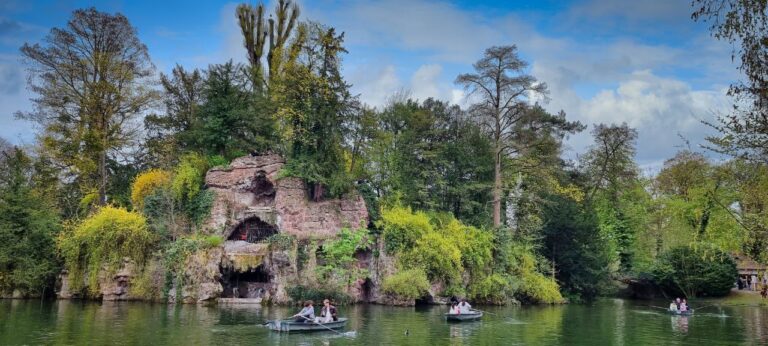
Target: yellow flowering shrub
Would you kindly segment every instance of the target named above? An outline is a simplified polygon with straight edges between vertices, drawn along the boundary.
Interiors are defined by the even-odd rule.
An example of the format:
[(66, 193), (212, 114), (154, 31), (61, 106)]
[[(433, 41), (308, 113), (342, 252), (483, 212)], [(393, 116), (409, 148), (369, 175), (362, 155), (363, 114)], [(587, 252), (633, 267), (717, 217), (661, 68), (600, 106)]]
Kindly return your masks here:
[(155, 236), (148, 230), (145, 218), (141, 214), (110, 206), (106, 206), (101, 208), (89, 217), (59, 234), (57, 241), (57, 246), (64, 260), (65, 267), (69, 271), (70, 283), (73, 290), (82, 289), (82, 275), (87, 275), (89, 293), (95, 296), (99, 293), (98, 278), (100, 269), (105, 265), (109, 271), (116, 271), (124, 258), (129, 258), (136, 262), (139, 266), (143, 265), (155, 242)]
[(160, 188), (168, 186), (171, 181), (171, 173), (166, 171), (157, 169), (153, 169), (140, 173), (134, 180), (131, 189), (131, 200), (134, 210), (142, 210), (144, 205), (144, 201), (146, 197), (151, 195)]

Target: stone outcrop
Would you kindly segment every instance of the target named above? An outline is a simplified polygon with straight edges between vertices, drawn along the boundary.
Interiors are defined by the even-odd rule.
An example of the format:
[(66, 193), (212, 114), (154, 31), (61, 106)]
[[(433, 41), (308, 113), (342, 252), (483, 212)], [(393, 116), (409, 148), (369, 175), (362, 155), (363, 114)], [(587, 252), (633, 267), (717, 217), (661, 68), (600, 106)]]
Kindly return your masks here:
[[(105, 266), (100, 269), (98, 276), (98, 296), (105, 301), (151, 300), (159, 300), (159, 296), (152, 297), (136, 294), (136, 290), (131, 287), (138, 284), (138, 277), (141, 273), (135, 262), (128, 258), (124, 258), (119, 267), (115, 270), (111, 270)], [(88, 283), (88, 279), (85, 275), (79, 278), (72, 277), (66, 270), (59, 275), (57, 297), (61, 299), (78, 299), (83, 298), (80, 291), (72, 290), (72, 280), (81, 279), (83, 290), (87, 289)], [(146, 264), (145, 269), (148, 275), (145, 289), (149, 290), (158, 289), (163, 286), (163, 273), (157, 272), (152, 272), (152, 269), (158, 269), (157, 263)]]
[(197, 251), (186, 258), (183, 271), (182, 276), (177, 282), (182, 282), (182, 284), (173, 286), (168, 294), (168, 301), (171, 303), (202, 303), (213, 302), (220, 297), (223, 290), (222, 285), (220, 281), (221, 277), (220, 265), (223, 259), (224, 249), (220, 247)]
[(265, 222), (275, 225), (280, 233), (294, 235), (299, 239), (332, 237), (343, 227), (354, 228), (367, 225), (368, 213), (362, 197), (355, 193), (336, 199), (323, 200), (318, 202), (310, 201), (305, 183), (297, 178), (279, 178), (279, 173), (285, 161), (278, 155), (250, 156), (235, 159), (227, 168), (213, 168), (206, 176), (206, 186), (215, 193), (215, 200), (206, 228), (211, 232), (228, 238), (237, 226), (247, 219), (256, 217)]
[[(279, 176), (285, 161), (278, 155), (240, 157), (227, 167), (210, 169), (205, 178), (206, 188), (214, 193), (214, 201), (209, 218), (204, 222), (203, 233), (219, 235), (225, 239), (222, 246), (198, 250), (186, 256), (181, 271), (170, 284), (165, 282), (167, 269), (159, 259), (155, 259), (151, 270), (138, 268), (129, 260), (112, 274), (102, 271), (98, 281), (102, 300), (160, 299), (165, 295), (170, 303), (205, 303), (224, 298), (231, 302), (241, 299), (279, 303), (290, 302), (288, 291), (291, 286), (316, 284), (316, 247), (326, 239), (334, 238), (343, 227), (355, 228), (368, 226), (368, 215), (365, 203), (360, 195), (353, 192), (341, 198), (311, 201), (306, 186), (301, 179)], [(380, 274), (372, 274), (372, 279), (362, 280), (349, 286), (348, 294), (356, 301), (381, 302), (377, 288), (381, 280)], [(370, 251), (359, 256), (358, 266), (372, 273), (379, 273), (378, 267), (381, 259), (374, 259)], [(61, 299), (79, 298), (70, 288), (72, 279), (64, 272), (61, 277), (58, 294)], [(276, 234), (289, 235), (289, 244), (268, 244), (269, 237)], [(299, 244), (303, 244), (302, 252), (309, 243), (315, 244), (309, 252), (300, 254)], [(138, 282), (142, 282), (140, 298)]]

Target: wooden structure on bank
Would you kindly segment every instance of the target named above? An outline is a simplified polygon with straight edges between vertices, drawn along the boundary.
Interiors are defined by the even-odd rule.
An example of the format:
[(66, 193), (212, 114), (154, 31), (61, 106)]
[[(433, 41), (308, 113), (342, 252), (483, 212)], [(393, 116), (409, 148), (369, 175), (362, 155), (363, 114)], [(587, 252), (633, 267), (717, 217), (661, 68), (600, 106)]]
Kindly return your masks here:
[(734, 254), (733, 256), (735, 261), (737, 265), (737, 269), (739, 276), (749, 276), (754, 275), (759, 276), (765, 273), (767, 266), (756, 261), (742, 254)]

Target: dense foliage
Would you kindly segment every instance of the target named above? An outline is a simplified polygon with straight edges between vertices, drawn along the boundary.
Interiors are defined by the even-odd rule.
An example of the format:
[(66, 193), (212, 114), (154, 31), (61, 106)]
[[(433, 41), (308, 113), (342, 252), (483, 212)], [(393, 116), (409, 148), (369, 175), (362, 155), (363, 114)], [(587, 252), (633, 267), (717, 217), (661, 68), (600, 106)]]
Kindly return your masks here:
[(661, 255), (653, 271), (654, 279), (668, 292), (676, 295), (681, 294), (687, 297), (708, 296), (715, 297), (728, 295), (737, 276), (736, 264), (730, 255), (704, 244), (693, 245), (681, 246), (673, 248)]
[(356, 265), (357, 260), (354, 256), (357, 252), (369, 250), (372, 242), (368, 235), (368, 231), (364, 229), (351, 230), (344, 227), (339, 233), (335, 239), (323, 243), (322, 254), (323, 265), (318, 267), (318, 275), (321, 280), (335, 279), (349, 285), (353, 282), (366, 277), (368, 271), (358, 268)]
[(72, 280), (70, 281), (73, 291), (80, 289), (83, 281), (79, 279), (86, 275), (88, 284), (88, 294), (94, 296), (100, 294), (98, 280), (103, 265), (107, 267), (108, 272), (114, 272), (122, 263), (124, 258), (130, 259), (142, 266), (151, 252), (156, 239), (147, 227), (145, 218), (140, 214), (109, 206), (105, 206), (97, 210), (94, 214), (68, 229), (64, 230), (58, 237), (58, 247), (64, 260), (65, 266)]
[(0, 293), (18, 290), (25, 295), (40, 295), (52, 292), (52, 284), (59, 267), (58, 259), (53, 255), (56, 250), (54, 240), (61, 227), (59, 219), (45, 192), (45, 187), (37, 184), (32, 178), (35, 173), (32, 159), (19, 148), (14, 147), (0, 152)]
[(141, 173), (135, 178), (131, 188), (131, 204), (138, 210), (143, 210), (145, 199), (150, 196), (155, 194), (160, 189), (167, 188), (171, 181), (169, 173), (165, 171), (156, 169), (152, 169)]
[(430, 287), (430, 284), (424, 271), (418, 268), (413, 269), (404, 270), (385, 278), (382, 284), (382, 290), (387, 293), (391, 294), (406, 300), (411, 300), (419, 298), (425, 295)]
[[(389, 254), (396, 257), (400, 272), (385, 281), (393, 294), (405, 299), (412, 299), (418, 290), (405, 288), (408, 279), (421, 282), (420, 275), (426, 275), (427, 282), (442, 283), (446, 290), (437, 294), (466, 296), (478, 301), (500, 304), (508, 302), (512, 298), (539, 303), (554, 303), (563, 301), (557, 283), (543, 275), (535, 265), (537, 259), (532, 250), (519, 242), (499, 242), (492, 232), (463, 224), (450, 214), (414, 212), (408, 207), (396, 206), (382, 210), (382, 219), (376, 224), (382, 231), (384, 247)], [(406, 278), (400, 273), (420, 274), (414, 278)]]

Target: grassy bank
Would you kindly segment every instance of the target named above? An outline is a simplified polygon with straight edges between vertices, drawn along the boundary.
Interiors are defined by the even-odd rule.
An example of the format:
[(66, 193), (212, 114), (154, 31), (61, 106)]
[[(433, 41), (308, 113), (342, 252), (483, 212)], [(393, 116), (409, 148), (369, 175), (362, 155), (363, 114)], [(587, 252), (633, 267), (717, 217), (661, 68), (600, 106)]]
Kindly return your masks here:
[(709, 298), (701, 299), (700, 302), (706, 302), (706, 304), (729, 306), (764, 306), (768, 307), (768, 299), (763, 299), (759, 293), (755, 291), (746, 291), (732, 290), (729, 295), (721, 298)]

